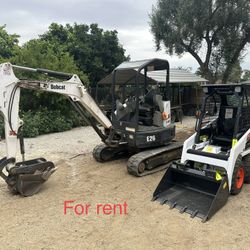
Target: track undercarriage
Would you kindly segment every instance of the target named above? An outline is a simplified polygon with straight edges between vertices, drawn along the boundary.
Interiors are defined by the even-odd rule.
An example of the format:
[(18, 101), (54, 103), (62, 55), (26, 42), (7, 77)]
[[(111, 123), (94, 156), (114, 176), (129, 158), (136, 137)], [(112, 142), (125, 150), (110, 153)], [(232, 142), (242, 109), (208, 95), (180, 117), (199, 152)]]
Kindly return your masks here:
[(127, 164), (127, 169), (130, 174), (135, 176), (140, 177), (151, 174), (166, 169), (172, 161), (179, 159), (181, 154), (182, 147), (182, 143), (174, 141), (173, 140), (170, 144), (163, 146), (151, 149), (146, 149), (142, 151), (133, 151), (129, 150), (126, 146), (115, 147), (111, 147), (105, 144), (101, 144), (96, 146), (93, 151), (93, 157), (99, 162), (106, 162), (124, 157), (129, 157)]

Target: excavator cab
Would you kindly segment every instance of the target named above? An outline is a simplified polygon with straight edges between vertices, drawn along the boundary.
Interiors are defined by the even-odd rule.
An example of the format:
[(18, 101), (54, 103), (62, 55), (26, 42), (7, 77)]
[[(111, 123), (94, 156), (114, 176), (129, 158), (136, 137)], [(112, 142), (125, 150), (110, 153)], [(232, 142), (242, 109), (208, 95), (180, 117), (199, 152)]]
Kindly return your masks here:
[[(112, 124), (117, 134), (119, 134), (124, 142), (126, 142), (129, 148), (137, 150), (145, 148), (158, 147), (169, 143), (175, 136), (175, 126), (171, 122), (169, 75), (169, 65), (168, 61), (159, 59), (148, 60), (129, 62), (125, 62), (120, 65), (113, 71), (112, 90)], [(156, 83), (153, 83), (149, 73), (154, 72), (156, 75), (158, 71), (165, 72), (165, 79), (163, 79), (165, 86), (164, 93), (160, 93)], [(120, 95), (120, 99), (117, 99), (116, 91), (118, 87), (123, 88), (123, 84), (127, 88), (134, 89), (130, 92), (131, 96), (127, 97), (123, 95)]]
[(181, 213), (185, 212), (189, 213), (192, 217), (200, 217), (204, 222), (209, 219), (222, 207), (226, 204), (229, 194), (237, 194), (241, 191), (244, 181), (249, 182), (250, 165), (243, 163), (249, 154), (250, 112), (250, 85), (246, 84), (223, 84), (219, 85), (204, 85), (203, 90), (205, 94), (200, 115), (197, 120), (196, 125), (196, 133), (186, 140), (183, 147), (181, 161), (175, 162), (170, 166), (153, 194), (153, 200), (157, 200), (162, 204), (168, 204), (172, 208), (177, 208)]
[(170, 99), (171, 93), (169, 83), (170, 71), (168, 61), (160, 59), (152, 59), (148, 60), (125, 62), (120, 65), (109, 75), (102, 80), (101, 83), (112, 83), (111, 91), (112, 93), (112, 106), (111, 117), (112, 127), (104, 144), (96, 146), (93, 152), (93, 156), (97, 161), (102, 162), (119, 157), (126, 151), (130, 157), (127, 163), (127, 169), (129, 173), (135, 176), (141, 176), (148, 175), (166, 168), (170, 162), (180, 158), (182, 143), (174, 141), (175, 133), (175, 125), (171, 121), (171, 112)]

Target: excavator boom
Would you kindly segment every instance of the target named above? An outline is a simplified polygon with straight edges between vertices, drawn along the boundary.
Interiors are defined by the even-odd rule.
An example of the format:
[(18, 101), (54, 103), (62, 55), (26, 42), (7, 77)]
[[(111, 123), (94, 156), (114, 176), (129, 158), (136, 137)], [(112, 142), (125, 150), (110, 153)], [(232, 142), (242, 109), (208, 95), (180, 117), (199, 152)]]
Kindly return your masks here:
[[(96, 131), (103, 141), (107, 140), (107, 135), (99, 128), (97, 124), (101, 124), (106, 130), (110, 130), (112, 126), (110, 121), (101, 110), (90, 95), (78, 76), (44, 69), (37, 69), (20, 66), (16, 66), (9, 63), (0, 64), (0, 111), (4, 119), (6, 147), (6, 156), (0, 160), (0, 175), (5, 181), (11, 190), (25, 196), (30, 196), (36, 193), (40, 190), (41, 186), (51, 175), (56, 169), (53, 163), (41, 158), (25, 161), (24, 156), (25, 153), (23, 140), (21, 131), (23, 123), (19, 116), (19, 109), (20, 89), (22, 88), (61, 94), (69, 98), (72, 104), (80, 114)], [(21, 80), (16, 77), (12, 68), (20, 70), (46, 74), (53, 77), (67, 79), (62, 81), (39, 81)], [(20, 147), (23, 158), (22, 162), (16, 162), (18, 143), (20, 143)]]

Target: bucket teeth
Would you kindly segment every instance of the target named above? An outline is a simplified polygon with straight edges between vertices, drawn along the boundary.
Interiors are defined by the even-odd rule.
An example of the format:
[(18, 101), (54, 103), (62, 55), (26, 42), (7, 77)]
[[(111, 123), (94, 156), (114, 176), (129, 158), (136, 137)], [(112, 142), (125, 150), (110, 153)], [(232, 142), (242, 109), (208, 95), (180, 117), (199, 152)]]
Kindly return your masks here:
[(202, 220), (202, 223), (205, 223), (208, 219), (207, 215), (206, 217), (205, 215)]
[(150, 200), (153, 202), (156, 201), (159, 197), (160, 196), (152, 196), (154, 197)]
[(185, 212), (186, 211), (188, 207), (186, 206), (184, 206), (180, 211), (181, 214)]
[(169, 199), (164, 199), (159, 203), (162, 205), (166, 204), (168, 200)]
[(193, 218), (197, 215), (199, 211), (197, 210), (196, 210), (191, 214), (191, 218)]
[(170, 209), (176, 208), (175, 207), (177, 204), (177, 202), (175, 202), (170, 205)]
[(40, 190), (43, 183), (48, 180), (51, 175), (56, 171), (56, 169), (53, 163), (49, 162), (42, 158), (17, 163), (10, 171), (8, 176), (6, 179), (9, 189), (13, 191), (18, 193), (23, 196), (31, 196), (35, 194)]

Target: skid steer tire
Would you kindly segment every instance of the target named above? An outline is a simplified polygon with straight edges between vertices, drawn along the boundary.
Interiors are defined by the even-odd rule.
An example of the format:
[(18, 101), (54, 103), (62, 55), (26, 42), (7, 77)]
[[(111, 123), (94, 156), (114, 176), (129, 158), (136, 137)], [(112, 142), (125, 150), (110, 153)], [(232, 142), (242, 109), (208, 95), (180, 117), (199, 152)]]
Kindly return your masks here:
[(245, 183), (250, 184), (250, 154), (249, 154), (243, 158), (243, 163), (245, 167), (246, 174), (245, 175)]
[(245, 168), (241, 159), (241, 157), (238, 157), (236, 161), (233, 173), (232, 179), (231, 190), (231, 194), (236, 195), (240, 193), (245, 180), (246, 172)]

